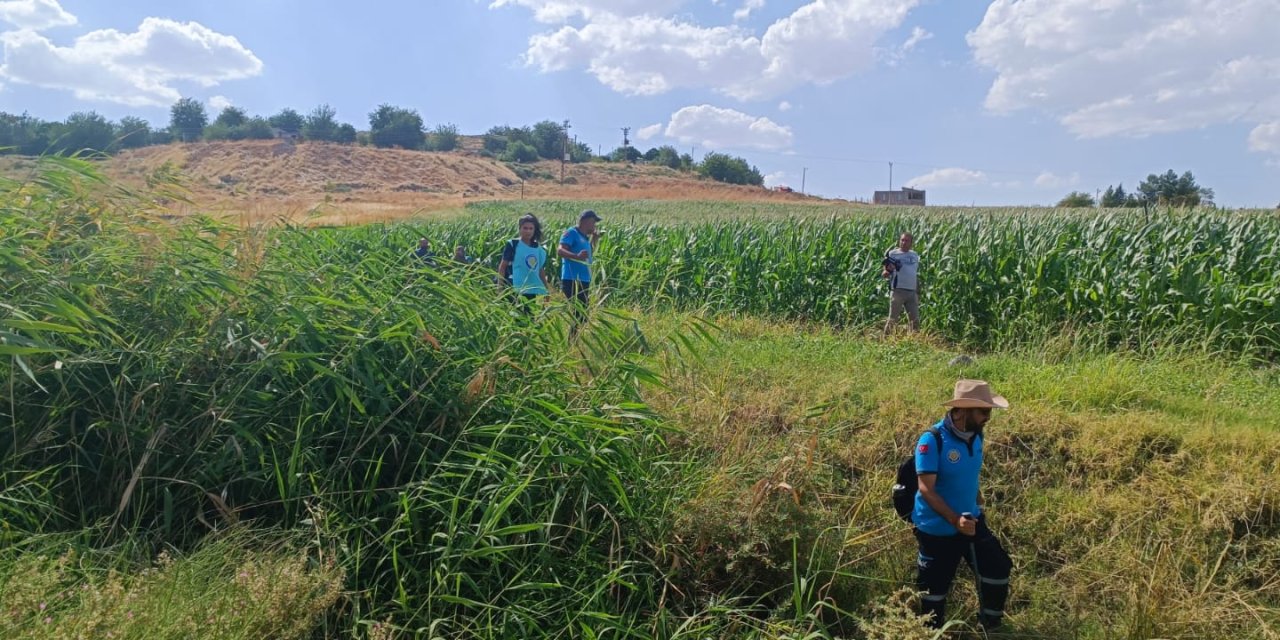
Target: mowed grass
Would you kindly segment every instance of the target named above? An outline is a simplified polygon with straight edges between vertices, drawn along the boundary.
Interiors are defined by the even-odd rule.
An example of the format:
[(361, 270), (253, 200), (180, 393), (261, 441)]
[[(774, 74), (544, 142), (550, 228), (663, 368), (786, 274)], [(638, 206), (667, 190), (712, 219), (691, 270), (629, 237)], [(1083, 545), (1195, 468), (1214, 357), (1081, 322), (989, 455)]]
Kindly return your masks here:
[[(1016, 563), (1007, 637), (1084, 638), (1273, 638), (1280, 622), (1280, 491), (1270, 482), (1280, 458), (1280, 372), (1235, 366), (1206, 356), (1137, 357), (1132, 355), (1035, 350), (979, 355), (971, 366), (949, 366), (956, 351), (937, 341), (908, 339), (883, 342), (822, 328), (745, 319), (723, 321), (724, 334), (700, 364), (667, 367), (667, 388), (653, 388), (647, 401), (683, 433), (672, 441), (690, 462), (666, 540), (685, 591), (707, 595), (727, 591), (755, 594), (791, 616), (817, 613), (835, 633), (857, 629), (854, 618), (914, 579), (915, 546), (907, 525), (897, 520), (887, 500), (895, 468), (927, 426), (941, 418), (953, 382), (962, 376), (987, 379), (1013, 403), (988, 426), (984, 486), (990, 523), (1006, 543)], [(971, 623), (976, 610), (971, 578), (962, 569), (953, 588), (953, 615)]]

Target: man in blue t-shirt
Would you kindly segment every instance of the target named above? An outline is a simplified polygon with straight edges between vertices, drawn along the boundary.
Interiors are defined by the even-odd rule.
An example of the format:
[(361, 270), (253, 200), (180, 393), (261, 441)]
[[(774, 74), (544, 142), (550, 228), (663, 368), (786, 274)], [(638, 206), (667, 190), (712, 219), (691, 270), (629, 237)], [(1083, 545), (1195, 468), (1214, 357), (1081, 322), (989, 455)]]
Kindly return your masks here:
[(1007, 400), (992, 393), (987, 382), (979, 380), (961, 380), (956, 383), (952, 400), (946, 403), (949, 412), (917, 441), (915, 456), (918, 486), (912, 520), (919, 547), (917, 588), (927, 593), (922, 598), (922, 614), (931, 615), (930, 624), (939, 629), (945, 620), (946, 597), (962, 557), (973, 571), (979, 584), (979, 622), (986, 629), (998, 628), (1002, 621), (1012, 563), (1000, 542), (987, 527), (983, 512), (979, 478), (983, 460), (983, 430), (994, 408), (1008, 408)]
[(574, 322), (570, 336), (575, 335), (580, 324), (585, 320), (589, 302), (589, 292), (591, 280), (591, 266), (595, 247), (599, 241), (599, 234), (596, 224), (602, 219), (592, 210), (585, 210), (580, 214), (577, 225), (567, 230), (561, 238), (557, 252), (562, 261), (561, 272), (561, 282), (562, 290), (569, 301), (573, 312)]

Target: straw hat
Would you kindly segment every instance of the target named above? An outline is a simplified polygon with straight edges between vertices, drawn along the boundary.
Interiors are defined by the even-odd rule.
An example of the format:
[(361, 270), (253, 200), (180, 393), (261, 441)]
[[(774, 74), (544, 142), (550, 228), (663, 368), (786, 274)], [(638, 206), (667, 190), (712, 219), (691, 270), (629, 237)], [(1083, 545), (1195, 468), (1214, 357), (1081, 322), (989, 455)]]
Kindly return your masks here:
[(1008, 408), (1009, 404), (1005, 398), (992, 393), (989, 385), (986, 381), (961, 379), (955, 383), (953, 399), (943, 404), (944, 406), (956, 408)]

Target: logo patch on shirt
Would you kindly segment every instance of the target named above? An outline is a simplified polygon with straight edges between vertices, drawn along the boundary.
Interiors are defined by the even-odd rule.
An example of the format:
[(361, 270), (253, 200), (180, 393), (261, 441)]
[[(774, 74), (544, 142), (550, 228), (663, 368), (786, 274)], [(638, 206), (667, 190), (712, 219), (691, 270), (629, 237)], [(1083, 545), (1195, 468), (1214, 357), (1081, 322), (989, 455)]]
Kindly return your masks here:
[(929, 449), (929, 448), (927, 444), (922, 444), (918, 445), (918, 452), (922, 454), (927, 454)]
[(948, 460), (952, 463), (957, 463), (960, 458), (960, 453), (958, 449), (951, 449), (948, 453)]

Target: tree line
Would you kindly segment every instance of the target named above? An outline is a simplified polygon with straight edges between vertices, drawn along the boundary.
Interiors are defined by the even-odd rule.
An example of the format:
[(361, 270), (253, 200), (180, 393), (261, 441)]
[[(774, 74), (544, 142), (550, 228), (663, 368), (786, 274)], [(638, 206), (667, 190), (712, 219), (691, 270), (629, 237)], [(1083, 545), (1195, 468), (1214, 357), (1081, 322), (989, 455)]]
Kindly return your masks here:
[(1189, 170), (1180, 175), (1171, 169), (1162, 174), (1149, 174), (1145, 180), (1140, 181), (1136, 190), (1132, 192), (1126, 192), (1122, 183), (1113, 186), (1109, 185), (1099, 198), (1085, 192), (1073, 191), (1056, 204), (1061, 208), (1139, 208), (1156, 205), (1188, 208), (1202, 205), (1213, 206), (1214, 193), (1213, 189), (1199, 185)]
[[(147, 146), (206, 140), (263, 140), (280, 138), (427, 151), (449, 152), (460, 146), (460, 133), (455, 125), (443, 123), (428, 129), (418, 110), (383, 103), (368, 115), (369, 130), (360, 132), (351, 124), (338, 121), (336, 110), (324, 103), (305, 115), (288, 107), (269, 117), (253, 115), (236, 106), (226, 106), (211, 120), (203, 102), (185, 97), (171, 106), (168, 126), (154, 129), (145, 119), (129, 116), (113, 123), (94, 111), (74, 113), (64, 121), (45, 121), (25, 113), (18, 115), (0, 112), (0, 153), (28, 155), (65, 155), (84, 152), (110, 153)], [(743, 158), (720, 153), (709, 153), (699, 162), (666, 144), (643, 153), (628, 144), (598, 155), (586, 144), (569, 138), (565, 126), (547, 119), (530, 126), (494, 126), (484, 134), (481, 155), (513, 164), (564, 158), (567, 162), (645, 162), (684, 171), (731, 184), (763, 186), (763, 174)]]

